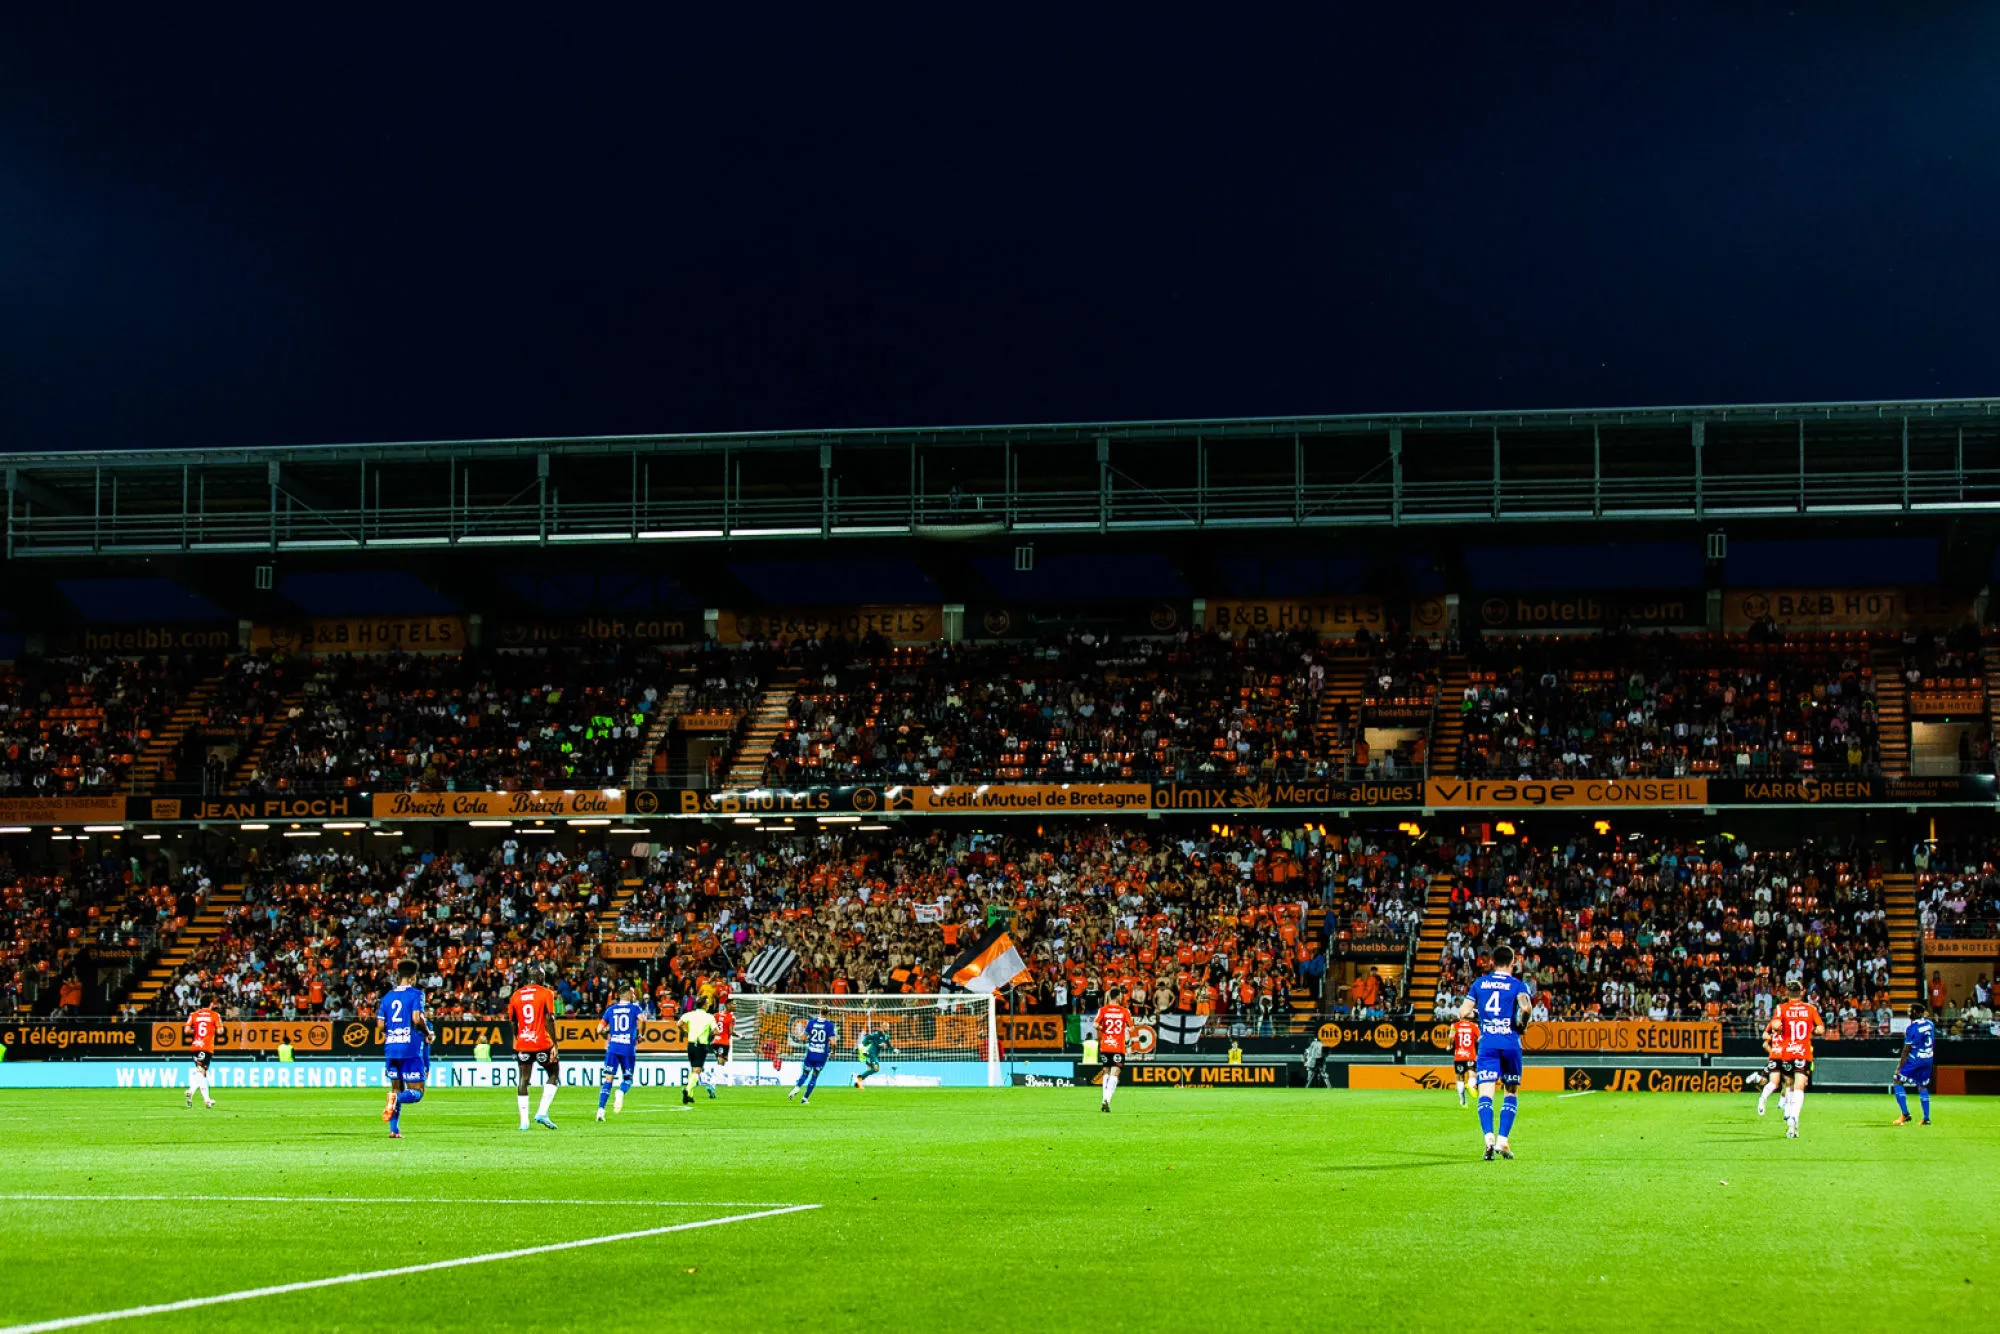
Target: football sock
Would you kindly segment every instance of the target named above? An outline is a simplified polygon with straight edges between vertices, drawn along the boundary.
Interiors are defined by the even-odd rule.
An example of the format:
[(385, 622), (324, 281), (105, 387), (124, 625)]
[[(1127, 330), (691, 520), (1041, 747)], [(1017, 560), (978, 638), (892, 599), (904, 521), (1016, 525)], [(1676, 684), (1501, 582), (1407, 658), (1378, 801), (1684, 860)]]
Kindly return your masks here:
[(530, 1095), (524, 1091), (517, 1095), (520, 1123), (521, 1129), (527, 1129), (530, 1119)]
[(1921, 1088), (1919, 1092), (1919, 1098), (1923, 1119), (1927, 1121), (1930, 1119), (1930, 1092), (1928, 1088)]
[(600, 1085), (600, 1094), (598, 1106), (601, 1110), (607, 1105), (612, 1091), (610, 1080), (603, 1080)]
[(1103, 1092), (1102, 1101), (1104, 1105), (1108, 1105), (1112, 1100), (1118, 1081), (1118, 1075), (1115, 1069), (1106, 1072), (1103, 1078)]
[(420, 1086), (417, 1087), (406, 1087), (398, 1096), (398, 1105), (408, 1105), (422, 1101), (424, 1094), (424, 1089)]
[(1904, 1088), (1900, 1085), (1892, 1085), (1891, 1091), (1899, 1108), (1900, 1115), (1906, 1118), (1910, 1115)]
[(399, 1133), (400, 1127), (400, 1105), (391, 1116), (388, 1123), (391, 1134)]
[(1483, 1094), (1478, 1098), (1478, 1111), (1481, 1128), (1490, 1141), (1495, 1132), (1495, 1118), (1493, 1100), (1489, 1095)]
[(539, 1107), (538, 1115), (546, 1116), (556, 1094), (558, 1087), (553, 1081), (543, 1086)]
[(1775, 1080), (1767, 1078), (1759, 1095), (1758, 1104), (1760, 1113), (1764, 1110), (1776, 1088)]
[(616, 1094), (613, 1106), (614, 1111), (622, 1111), (623, 1102), (631, 1087), (631, 1081), (628, 1079), (621, 1082)]
[(1509, 1093), (1504, 1096), (1498, 1122), (1498, 1134), (1500, 1139), (1504, 1140), (1508, 1138), (1517, 1116), (1518, 1102), (1516, 1095)]

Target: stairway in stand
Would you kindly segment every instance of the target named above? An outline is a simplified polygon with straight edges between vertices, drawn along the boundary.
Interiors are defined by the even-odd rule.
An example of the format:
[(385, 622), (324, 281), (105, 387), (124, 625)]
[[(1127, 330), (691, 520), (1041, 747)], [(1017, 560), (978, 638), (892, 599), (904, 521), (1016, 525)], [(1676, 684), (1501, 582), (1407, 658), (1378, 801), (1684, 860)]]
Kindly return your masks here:
[(653, 756), (666, 744), (673, 723), (685, 710), (691, 687), (679, 682), (658, 698), (627, 775), (627, 788), (633, 790), (644, 788), (650, 777)]
[(256, 736), (239, 754), (231, 775), (229, 792), (241, 792), (256, 772), (264, 754), (280, 732), (295, 715), (303, 710), (306, 697), (302, 688), (285, 695), (271, 716), (266, 720)]
[(150, 739), (134, 761), (130, 775), (130, 790), (135, 795), (149, 795), (163, 777), (178, 776), (162, 774), (164, 767), (190, 728), (205, 718), (209, 699), (221, 679), (220, 674), (202, 681), (178, 705), (161, 731)]
[[(1287, 993), (1287, 1008), (1295, 1032), (1311, 1026), (1310, 1021), (1316, 1021), (1322, 1007), (1326, 974), (1322, 974), (1317, 990), (1295, 980)], [(1317, 905), (1307, 903), (1299, 938), (1316, 946), (1316, 957), (1327, 960), (1329, 943), (1324, 934), (1324, 909), (1315, 910)]]
[(1457, 776), (1464, 729), (1463, 696), (1468, 680), (1468, 668), (1462, 656), (1447, 659), (1442, 675), (1432, 728), (1428, 774), (1440, 777)]
[[(1327, 678), (1321, 693), (1319, 711), (1313, 730), (1319, 755), (1345, 765), (1351, 755), (1360, 725), (1368, 662), (1359, 656), (1344, 655), (1333, 657), (1329, 662)], [(1343, 702), (1348, 705), (1349, 733), (1344, 739), (1339, 737), (1336, 724), (1337, 706)]]
[(624, 908), (644, 882), (640, 877), (627, 877), (622, 880), (619, 887), (607, 901), (597, 916), (595, 936), (599, 946), (619, 939), (617, 925)]
[(1418, 1021), (1434, 1021), (1435, 994), (1441, 971), (1440, 961), (1449, 930), (1452, 882), (1450, 875), (1440, 874), (1430, 882), (1423, 919), (1420, 925), (1415, 963), (1407, 993)]
[(1897, 1013), (1902, 1013), (1907, 1004), (1922, 997), (1922, 975), (1921, 932), (1916, 909), (1916, 880), (1911, 872), (1894, 872), (1884, 876), (1883, 887), (1891, 963), (1890, 987), (1891, 1003)]
[(1876, 697), (1879, 746), (1883, 771), (1889, 778), (1904, 778), (1909, 774), (1910, 736), (1906, 685), (1901, 674), (1899, 649), (1894, 643), (1880, 643), (1874, 647), (1871, 657)]
[(763, 786), (766, 761), (775, 743), (790, 725), (790, 703), (797, 690), (797, 679), (768, 685), (761, 693), (756, 707), (749, 720), (743, 740), (733, 756), (725, 777), (725, 787), (733, 791)]
[(221, 932), (228, 911), (242, 902), (245, 885), (231, 884), (217, 888), (172, 944), (139, 981), (124, 1002), (142, 1012), (172, 983), (192, 956)]

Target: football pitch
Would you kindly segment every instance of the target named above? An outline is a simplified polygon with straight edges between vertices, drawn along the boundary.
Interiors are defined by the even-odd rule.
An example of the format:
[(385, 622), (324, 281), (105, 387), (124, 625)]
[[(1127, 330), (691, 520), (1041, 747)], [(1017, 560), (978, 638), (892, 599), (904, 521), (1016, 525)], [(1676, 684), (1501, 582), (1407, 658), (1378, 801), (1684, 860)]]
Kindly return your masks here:
[[(1633, 1328), (1970, 1328), (1991, 1318), (1990, 1211), (2000, 1174), (2000, 1102), (1940, 1098), (1934, 1126), (1892, 1128), (1889, 1097), (1811, 1096), (1797, 1142), (1745, 1095), (1526, 1095), (1511, 1162), (1481, 1162), (1476, 1118), (1447, 1093), (1125, 1089), (1107, 1117), (1092, 1089), (917, 1090), (827, 1088), (802, 1110), (771, 1089), (730, 1089), (681, 1113), (661, 1090), (635, 1090), (623, 1115), (594, 1125), (594, 1096), (566, 1089), (552, 1112), (562, 1129), (518, 1132), (511, 1090), (439, 1090), (405, 1113), (405, 1140), (387, 1140), (374, 1093), (223, 1091), (214, 1110), (184, 1110), (178, 1094), (37, 1091), (0, 1093), (0, 1327), (152, 1329), (1060, 1329), (1314, 1327), (1452, 1328), (1493, 1321), (1534, 1329)], [(165, 1312), (52, 1324), (179, 1302)], [(199, 1299), (277, 1289), (211, 1305)]]

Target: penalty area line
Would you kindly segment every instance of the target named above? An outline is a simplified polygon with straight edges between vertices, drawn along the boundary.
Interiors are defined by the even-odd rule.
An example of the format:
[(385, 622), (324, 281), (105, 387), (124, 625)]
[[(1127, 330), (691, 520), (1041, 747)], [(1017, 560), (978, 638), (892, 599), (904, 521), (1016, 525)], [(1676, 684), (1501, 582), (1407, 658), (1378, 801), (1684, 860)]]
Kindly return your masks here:
[(1557, 1100), (1587, 1096), (1599, 1092), (1599, 1090), (1592, 1089), (1560, 1094), (1557, 1096)]
[(189, 1310), (299, 1292), (561, 1252), (815, 1210), (820, 1204), (796, 1204), (753, 1212), (483, 1254), (241, 1290), (232, 1292), (0, 1327), (0, 1334), (36, 1334), (120, 1320)]

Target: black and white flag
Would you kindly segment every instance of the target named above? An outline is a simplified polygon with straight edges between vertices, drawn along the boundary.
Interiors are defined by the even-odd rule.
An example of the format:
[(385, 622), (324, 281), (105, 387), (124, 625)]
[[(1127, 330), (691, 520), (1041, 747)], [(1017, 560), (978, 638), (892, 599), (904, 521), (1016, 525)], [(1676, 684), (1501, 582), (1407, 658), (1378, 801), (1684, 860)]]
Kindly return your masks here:
[(753, 958), (745, 971), (746, 982), (757, 992), (770, 992), (780, 984), (798, 962), (799, 957), (796, 951), (776, 945), (766, 948)]

